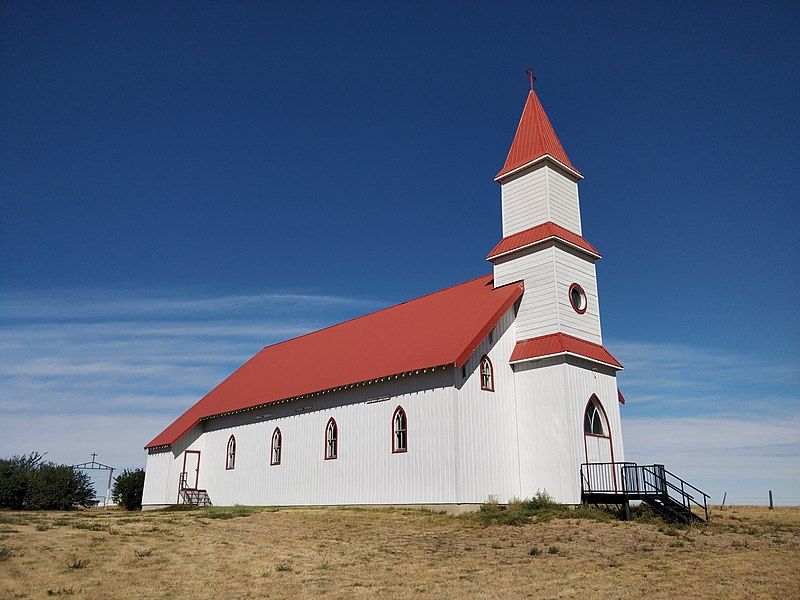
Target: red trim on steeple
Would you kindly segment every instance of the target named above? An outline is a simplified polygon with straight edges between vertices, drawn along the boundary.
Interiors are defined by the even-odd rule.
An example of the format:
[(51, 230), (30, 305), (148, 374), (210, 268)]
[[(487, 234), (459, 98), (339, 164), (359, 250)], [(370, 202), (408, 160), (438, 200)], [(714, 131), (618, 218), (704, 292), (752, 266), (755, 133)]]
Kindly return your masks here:
[(571, 162), (560, 142), (535, 92), (530, 90), (515, 136), (503, 167), (494, 179), (498, 179), (519, 168), (547, 155), (553, 158), (581, 176)]
[(500, 256), (556, 238), (577, 249), (581, 250), (597, 259), (601, 258), (599, 251), (584, 238), (553, 222), (549, 221), (503, 238), (488, 254), (487, 260), (491, 260)]
[(575, 355), (610, 366), (616, 370), (621, 370), (623, 366), (604, 346), (562, 333), (555, 333), (519, 341), (516, 344), (509, 362), (512, 363), (565, 354)]

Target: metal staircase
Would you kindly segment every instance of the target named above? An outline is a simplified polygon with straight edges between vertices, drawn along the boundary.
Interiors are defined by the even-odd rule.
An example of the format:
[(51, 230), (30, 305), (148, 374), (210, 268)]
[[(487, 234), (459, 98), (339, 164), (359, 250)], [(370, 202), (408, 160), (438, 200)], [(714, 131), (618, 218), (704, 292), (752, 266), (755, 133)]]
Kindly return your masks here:
[(708, 522), (708, 501), (709, 495), (670, 472), (662, 464), (641, 465), (631, 462), (610, 462), (606, 463), (582, 463), (581, 469), (582, 502), (594, 504), (622, 504), (627, 518), (629, 518), (629, 500), (640, 500), (649, 506), (665, 520), (687, 523), (694, 521)]
[(178, 499), (178, 504), (183, 504), (201, 508), (211, 506), (213, 505), (206, 490), (202, 489), (186, 488), (186, 473), (181, 473), (179, 482)]

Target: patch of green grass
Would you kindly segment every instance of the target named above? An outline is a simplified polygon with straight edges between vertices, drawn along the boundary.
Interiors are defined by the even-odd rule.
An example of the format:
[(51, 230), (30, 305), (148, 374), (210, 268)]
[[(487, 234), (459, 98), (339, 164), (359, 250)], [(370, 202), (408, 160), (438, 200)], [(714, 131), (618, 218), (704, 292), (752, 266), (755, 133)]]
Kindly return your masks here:
[(14, 555), (11, 549), (7, 547), (3, 546), (4, 547), (0, 547), (0, 562), (2, 562)]
[(663, 519), (648, 506), (644, 504), (640, 504), (630, 507), (630, 515), (631, 521), (642, 523), (655, 524), (663, 524)]
[(542, 554), (542, 550), (538, 547), (534, 546), (529, 550), (528, 554), (532, 556), (539, 556)]
[(229, 507), (210, 507), (203, 510), (203, 516), (212, 519), (229, 519), (237, 517), (245, 517), (262, 511), (263, 509), (259, 507), (240, 505), (236, 505)]
[(0, 524), (23, 524), (27, 523), (27, 518), (17, 515), (0, 513)]
[(69, 525), (69, 521), (66, 519), (57, 519), (53, 521), (53, 525), (56, 526), (65, 526)]
[(534, 498), (523, 500), (512, 500), (506, 505), (502, 505), (496, 502), (489, 502), (482, 504), (478, 512), (461, 514), (462, 518), (476, 520), (484, 525), (497, 524), (502, 524), (519, 526), (535, 522), (542, 522), (554, 519), (586, 519), (601, 522), (605, 522), (615, 518), (613, 514), (599, 508), (588, 506), (582, 506), (575, 508), (554, 502), (546, 492), (539, 492)]
[(175, 505), (170, 505), (162, 509), (163, 511), (168, 512), (183, 512), (199, 510), (199, 509), (193, 506), (186, 504), (173, 504)]
[(553, 555), (555, 555), (559, 553), (559, 549), (557, 546), (553, 545), (550, 545), (548, 549), (548, 554)]
[(13, 533), (20, 533), (20, 530), (16, 529), (13, 528), (9, 526), (5, 526), (5, 527), (0, 528), (0, 533), (8, 534)]
[(36, 530), (39, 531), (46, 531), (50, 529), (50, 526), (46, 523), (40, 523), (36, 525)]

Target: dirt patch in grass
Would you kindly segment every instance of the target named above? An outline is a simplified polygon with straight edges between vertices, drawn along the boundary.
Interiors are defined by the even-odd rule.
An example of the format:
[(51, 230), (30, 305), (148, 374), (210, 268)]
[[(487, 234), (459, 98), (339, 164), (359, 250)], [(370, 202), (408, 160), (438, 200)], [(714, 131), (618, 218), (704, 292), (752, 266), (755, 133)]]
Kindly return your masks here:
[[(469, 518), (405, 509), (258, 509), (240, 507), (134, 514), (112, 511), (83, 514), (75, 522), (98, 524), (96, 528), (55, 527), (42, 531), (22, 524), (71, 518), (68, 513), (36, 513), (36, 520), (17, 519), (14, 513), (4, 513), (5, 523), (19, 530), (3, 542), (4, 557), (0, 562), (0, 598), (66, 596), (103, 599), (229, 597), (234, 598), (289, 598), (322, 596), (336, 598), (540, 598), (624, 598), (692, 596), (707, 598), (800, 598), (800, 510), (735, 507), (713, 512), (710, 526), (681, 527), (660, 522), (620, 522), (608, 517), (544, 506), (530, 505), (506, 508), (524, 520), (477, 516)], [(227, 516), (210, 516), (220, 510)]]

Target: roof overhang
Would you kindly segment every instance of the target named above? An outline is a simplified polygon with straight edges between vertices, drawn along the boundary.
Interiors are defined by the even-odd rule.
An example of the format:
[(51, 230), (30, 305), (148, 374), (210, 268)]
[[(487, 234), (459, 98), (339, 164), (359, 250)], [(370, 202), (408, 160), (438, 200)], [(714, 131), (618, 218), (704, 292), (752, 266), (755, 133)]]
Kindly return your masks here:
[(584, 179), (584, 177), (580, 172), (558, 160), (550, 154), (543, 154), (543, 155), (520, 166), (514, 168), (506, 172), (501, 171), (493, 180), (501, 184), (506, 179), (539, 163), (544, 162), (551, 162), (556, 166), (578, 180)]
[(583, 237), (551, 221), (530, 228), (505, 237), (487, 254), (486, 260), (491, 261), (551, 241), (559, 242), (570, 248), (586, 255), (593, 259), (598, 259), (602, 258), (598, 250)]
[(571, 242), (557, 235), (551, 235), (544, 238), (495, 254), (490, 253), (485, 260), (489, 261), (493, 261), (499, 258), (516, 253), (535, 246), (551, 241), (559, 242), (579, 252), (587, 255), (595, 259), (601, 259), (602, 257), (599, 253), (590, 251), (585, 248)]
[(622, 370), (623, 366), (604, 346), (563, 333), (555, 333), (519, 341), (517, 341), (508, 364), (516, 364), (533, 361), (537, 361), (560, 356), (569, 356), (585, 360), (608, 367), (614, 370)]

